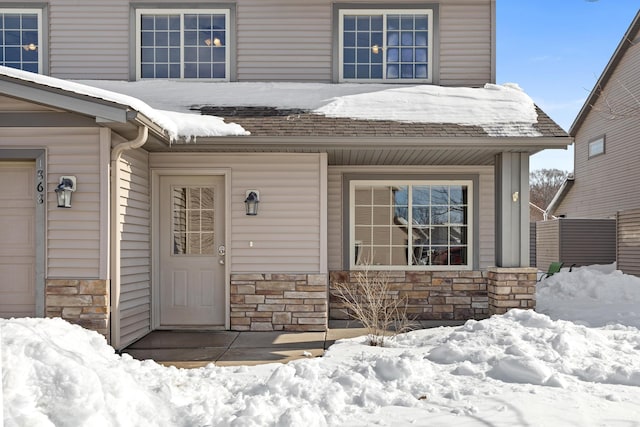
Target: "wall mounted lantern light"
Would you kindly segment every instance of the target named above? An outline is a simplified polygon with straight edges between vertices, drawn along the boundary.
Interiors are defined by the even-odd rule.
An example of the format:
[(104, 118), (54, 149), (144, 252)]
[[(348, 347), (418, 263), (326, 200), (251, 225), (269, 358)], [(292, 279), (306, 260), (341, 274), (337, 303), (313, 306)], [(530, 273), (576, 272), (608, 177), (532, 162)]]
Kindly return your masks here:
[(260, 201), (259, 198), (259, 191), (255, 190), (246, 190), (246, 197), (244, 201), (246, 209), (246, 215), (255, 216), (258, 212), (258, 205)]
[(55, 190), (57, 197), (58, 207), (65, 208), (71, 208), (71, 198), (72, 192), (76, 191), (76, 176), (60, 176), (59, 183)]

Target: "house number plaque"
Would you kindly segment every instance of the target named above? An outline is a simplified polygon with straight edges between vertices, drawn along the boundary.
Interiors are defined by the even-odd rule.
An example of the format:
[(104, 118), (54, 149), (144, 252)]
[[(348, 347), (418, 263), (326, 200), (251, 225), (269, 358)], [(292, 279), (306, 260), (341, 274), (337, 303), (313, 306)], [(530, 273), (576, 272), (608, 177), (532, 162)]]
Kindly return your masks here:
[(44, 202), (44, 172), (41, 168), (36, 171), (37, 173), (37, 188), (36, 186), (37, 194), (37, 203), (39, 204), (43, 204)]

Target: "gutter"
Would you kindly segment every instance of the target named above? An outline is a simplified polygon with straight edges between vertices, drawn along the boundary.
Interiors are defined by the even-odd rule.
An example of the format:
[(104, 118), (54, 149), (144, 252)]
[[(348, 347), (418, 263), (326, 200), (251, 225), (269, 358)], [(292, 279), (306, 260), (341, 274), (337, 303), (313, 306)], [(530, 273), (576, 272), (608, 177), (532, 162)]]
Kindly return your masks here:
[(118, 163), (123, 152), (139, 148), (145, 144), (148, 138), (149, 127), (143, 125), (138, 127), (138, 136), (132, 140), (121, 143), (111, 149), (110, 165), (111, 173), (110, 194), (111, 192), (110, 221), (110, 232), (111, 248), (110, 252), (111, 262), (111, 293), (110, 297), (111, 313), (110, 332), (111, 340), (111, 344), (114, 348), (119, 349), (121, 338), (119, 333), (120, 325), (120, 316), (119, 314), (121, 283), (120, 271), (121, 267), (120, 259), (121, 245), (118, 223), (121, 214), (121, 210), (119, 201), (120, 197), (120, 171)]
[(561, 186), (548, 206), (545, 210), (543, 214), (543, 218), (545, 221), (548, 220), (549, 216), (555, 218), (552, 214), (560, 203), (564, 198), (566, 194), (574, 184), (575, 179), (573, 174), (569, 174)]

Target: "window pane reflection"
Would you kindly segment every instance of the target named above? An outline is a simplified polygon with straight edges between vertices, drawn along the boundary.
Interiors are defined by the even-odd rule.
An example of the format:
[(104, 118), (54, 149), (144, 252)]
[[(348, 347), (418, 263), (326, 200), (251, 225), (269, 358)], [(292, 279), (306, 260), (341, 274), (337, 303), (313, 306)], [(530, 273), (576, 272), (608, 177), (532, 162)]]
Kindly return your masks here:
[(214, 195), (214, 189), (209, 187), (176, 187), (172, 189), (173, 232), (173, 255), (209, 255), (214, 253), (214, 244), (215, 212), (213, 203)]

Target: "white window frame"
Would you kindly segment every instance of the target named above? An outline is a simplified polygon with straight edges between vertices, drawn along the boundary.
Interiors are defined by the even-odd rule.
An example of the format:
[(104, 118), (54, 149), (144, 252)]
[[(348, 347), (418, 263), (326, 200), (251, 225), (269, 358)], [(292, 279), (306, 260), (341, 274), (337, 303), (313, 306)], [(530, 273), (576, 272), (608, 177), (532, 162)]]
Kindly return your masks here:
[[(433, 25), (434, 17), (434, 10), (429, 8), (425, 9), (340, 9), (338, 15), (339, 15), (338, 30), (338, 74), (339, 82), (354, 82), (367, 83), (376, 82), (399, 83), (433, 83), (433, 53), (434, 49), (433, 42), (434, 30)], [(428, 20), (427, 49), (427, 79), (409, 79), (405, 78), (387, 79), (386, 74), (386, 56), (383, 57), (382, 67), (383, 75), (382, 79), (370, 79), (344, 78), (344, 15), (364, 16), (383, 15), (383, 46), (380, 47), (383, 55), (386, 49), (387, 21), (386, 16), (395, 14), (406, 15), (416, 14), (427, 15)]]
[[(180, 15), (180, 76), (179, 80), (194, 81), (209, 81), (226, 82), (230, 81), (230, 73), (231, 69), (230, 64), (231, 55), (230, 51), (232, 45), (231, 41), (230, 18), (231, 13), (230, 9), (187, 9), (179, 8), (153, 9), (136, 9), (135, 26), (135, 38), (136, 42), (135, 51), (136, 80), (177, 80), (172, 78), (165, 79), (141, 78), (141, 19), (142, 15)], [(193, 78), (184, 78), (184, 14), (225, 14), (226, 47), (225, 52), (225, 78), (205, 78), (201, 79)]]
[[(38, 74), (42, 74), (43, 70), (43, 48), (44, 50), (43, 39), (43, 13), (42, 9), (38, 8), (0, 8), (0, 15), (9, 14), (37, 14), (38, 36), (37, 46), (38, 66)], [(6, 62), (6, 59), (3, 59), (3, 62)]]
[[(472, 180), (415, 180), (411, 179), (405, 180), (400, 179), (386, 180), (349, 180), (349, 239), (348, 243), (349, 257), (349, 266), (350, 270), (399, 270), (403, 271), (408, 270), (451, 271), (469, 271), (473, 269), (474, 250), (474, 221), (473, 214), (475, 206), (473, 196), (474, 193)], [(459, 265), (410, 265), (408, 260), (407, 265), (365, 265), (356, 263), (355, 242), (355, 190), (358, 185), (375, 186), (444, 186), (450, 185), (457, 186), (465, 186), (467, 189), (467, 241), (466, 245), (467, 251), (467, 263)], [(409, 215), (412, 215), (412, 201), (409, 197), (408, 204), (408, 209)], [(408, 223), (412, 222), (410, 216)]]
[(588, 158), (591, 158), (605, 154), (605, 149), (606, 141), (605, 136), (601, 136), (589, 142), (588, 147)]

